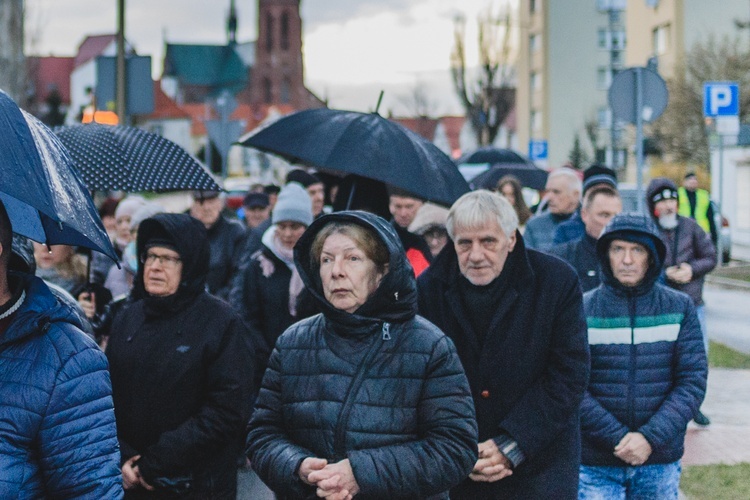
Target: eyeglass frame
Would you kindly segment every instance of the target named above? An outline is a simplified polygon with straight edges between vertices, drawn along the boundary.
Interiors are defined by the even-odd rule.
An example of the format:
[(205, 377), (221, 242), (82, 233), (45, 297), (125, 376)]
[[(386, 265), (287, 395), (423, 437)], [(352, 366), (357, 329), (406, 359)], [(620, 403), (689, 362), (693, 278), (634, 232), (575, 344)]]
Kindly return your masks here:
[(160, 265), (166, 268), (176, 268), (183, 260), (179, 257), (174, 257), (167, 255), (158, 255), (147, 251), (140, 256), (140, 262), (144, 265), (153, 265), (157, 260)]

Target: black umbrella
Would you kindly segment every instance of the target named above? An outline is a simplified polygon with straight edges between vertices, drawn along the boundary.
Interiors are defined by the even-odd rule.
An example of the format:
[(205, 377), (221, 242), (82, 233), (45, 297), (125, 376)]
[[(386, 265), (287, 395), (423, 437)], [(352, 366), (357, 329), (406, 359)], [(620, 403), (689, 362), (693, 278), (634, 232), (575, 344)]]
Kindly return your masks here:
[(457, 165), (470, 164), (525, 164), (529, 161), (518, 153), (510, 149), (499, 148), (490, 146), (485, 146), (465, 154), (455, 161)]
[(129, 192), (153, 191), (158, 192), (188, 190), (221, 190), (208, 170), (177, 144), (159, 135), (135, 127), (113, 126), (93, 123), (60, 127), (54, 131), (70, 152), (76, 167), (88, 188), (93, 191), (119, 190)]
[(494, 190), (499, 180), (506, 175), (512, 175), (519, 179), (522, 186), (539, 190), (544, 189), (547, 180), (548, 172), (537, 167), (532, 162), (527, 162), (522, 164), (499, 164), (493, 165), (484, 172), (471, 179), (470, 186), (474, 189), (479, 189), (481, 188)]
[(19, 108), (4, 92), (0, 91), (0, 197), (8, 213), (14, 232), (41, 243), (81, 246), (101, 252), (116, 261), (116, 255), (91, 198), (74, 168), (70, 156), (53, 132), (34, 117)]
[(293, 163), (301, 163), (320, 168), (355, 174), (381, 181), (409, 192), (418, 197), (444, 205), (450, 205), (463, 194), (469, 191), (469, 187), (450, 158), (427, 140), (397, 123), (386, 119), (375, 113), (364, 113), (323, 108), (301, 111), (284, 117), (240, 139), (239, 144), (279, 155)]

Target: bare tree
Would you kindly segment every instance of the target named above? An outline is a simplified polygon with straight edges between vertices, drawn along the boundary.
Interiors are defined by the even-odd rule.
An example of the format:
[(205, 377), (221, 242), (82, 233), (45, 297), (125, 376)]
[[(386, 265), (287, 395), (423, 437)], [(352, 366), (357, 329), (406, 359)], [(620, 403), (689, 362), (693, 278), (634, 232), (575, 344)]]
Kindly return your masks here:
[(426, 84), (417, 80), (409, 95), (399, 97), (399, 101), (409, 112), (413, 117), (428, 118), (433, 116), (437, 107), (436, 101), (430, 98)]
[[(669, 93), (669, 104), (665, 112), (652, 126), (653, 135), (668, 160), (708, 165), (710, 154), (702, 103), (703, 83), (709, 81), (729, 80), (738, 82), (741, 89), (750, 87), (750, 54), (745, 44), (739, 43), (738, 37), (725, 37), (720, 40), (710, 37), (696, 44), (675, 67), (675, 76), (667, 81)], [(750, 95), (741, 92), (740, 101), (741, 122), (750, 115)]]
[(498, 13), (493, 14), (490, 8), (478, 18), (479, 64), (478, 75), (473, 79), (469, 76), (466, 61), (465, 44), (466, 22), (464, 16), (458, 16), (454, 23), (454, 47), (451, 56), (451, 68), (454, 87), (463, 106), (480, 145), (488, 145), (493, 143), (501, 127), (515, 104), (515, 89), (512, 83), (513, 74), (510, 62), (512, 27), (510, 9), (507, 3), (500, 7)]

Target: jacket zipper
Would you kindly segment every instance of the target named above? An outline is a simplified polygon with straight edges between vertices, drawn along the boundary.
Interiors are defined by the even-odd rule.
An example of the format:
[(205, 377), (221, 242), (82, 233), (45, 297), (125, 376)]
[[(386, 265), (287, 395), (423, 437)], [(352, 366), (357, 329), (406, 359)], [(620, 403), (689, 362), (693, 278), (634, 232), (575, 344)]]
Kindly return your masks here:
[[(377, 353), (381, 344), (375, 340), (363, 359), (363, 360), (348, 389), (337, 423), (334, 435), (334, 440), (333, 447), (336, 462), (342, 460), (346, 457), (346, 427), (354, 402), (354, 397), (357, 393), (363, 381), (367, 368)], [(391, 339), (389, 323), (384, 322), (382, 328), (382, 340), (387, 341)]]
[(628, 425), (630, 431), (634, 431), (635, 421), (635, 397), (636, 359), (635, 326), (635, 297), (629, 294), (628, 300), (631, 332), (631, 340), (629, 360), (629, 373), (627, 401), (628, 401), (628, 416), (629, 420)]

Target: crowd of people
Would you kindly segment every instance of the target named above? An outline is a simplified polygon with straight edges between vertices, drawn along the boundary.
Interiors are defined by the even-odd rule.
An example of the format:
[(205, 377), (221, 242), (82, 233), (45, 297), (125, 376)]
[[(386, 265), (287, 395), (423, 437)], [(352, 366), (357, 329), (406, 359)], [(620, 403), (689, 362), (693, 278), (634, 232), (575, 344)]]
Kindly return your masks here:
[(493, 190), (469, 191), (448, 208), (425, 202), (404, 189), (385, 185), (379, 200), (356, 200), (348, 205), (368, 210), (331, 210), (347, 187), (327, 184), (325, 176), (303, 168), (290, 171), (283, 186), (252, 185), (237, 213), (228, 212), (221, 191), (195, 191), (187, 213), (168, 213), (159, 204), (134, 194), (101, 204), (101, 215), (121, 262), (115, 265), (99, 255), (82, 257), (72, 247), (35, 245), (12, 238), (12, 223), (0, 203), (0, 375), (4, 416), (0, 421), (0, 497), (161, 498), (236, 498), (238, 467), (250, 467), (278, 498), (448, 498), (477, 500), (507, 498), (676, 498), (687, 423), (710, 424), (699, 410), (706, 390), (708, 345), (702, 292), (704, 276), (717, 264), (711, 209), (691, 173), (680, 190), (669, 178), (653, 178), (646, 192), (647, 214), (623, 213), (615, 171), (596, 164), (581, 173), (565, 167), (550, 172), (541, 202), (530, 209), (520, 180), (508, 175)]

